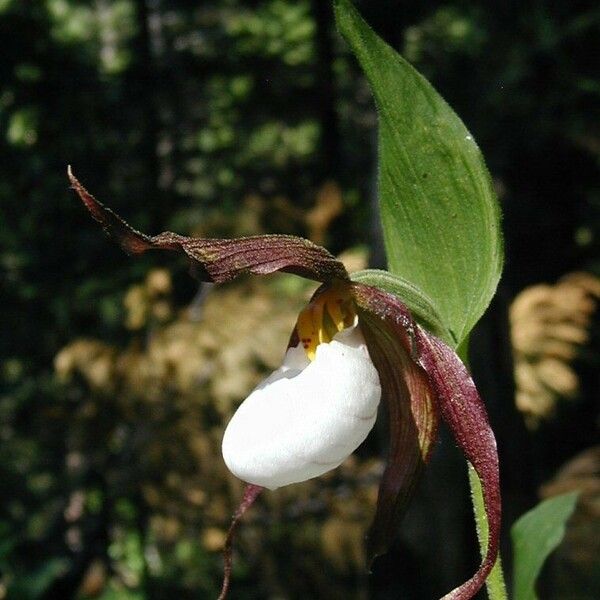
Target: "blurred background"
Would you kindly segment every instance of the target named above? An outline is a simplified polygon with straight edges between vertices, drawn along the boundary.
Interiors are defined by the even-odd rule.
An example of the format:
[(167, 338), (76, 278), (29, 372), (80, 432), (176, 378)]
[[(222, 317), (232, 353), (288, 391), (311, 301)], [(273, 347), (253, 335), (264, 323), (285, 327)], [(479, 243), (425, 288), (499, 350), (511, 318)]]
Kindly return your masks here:
[[(220, 587), (222, 544), (242, 487), (225, 469), (219, 452), (223, 425), (254, 384), (278, 365), (298, 311), (314, 287), (290, 276), (241, 281), (215, 289), (189, 279), (185, 262), (157, 255), (131, 260), (105, 238), (67, 188), (67, 163), (90, 190), (144, 232), (170, 230), (190, 235), (232, 236), (270, 232), (301, 234), (327, 246), (353, 269), (385, 266), (376, 211), (376, 116), (367, 84), (335, 30), (330, 3), (322, 0), (0, 0), (0, 279), (2, 326), (0, 337), (0, 599), (106, 599), (215, 598)], [(565, 539), (542, 576), (541, 598), (586, 600), (600, 597), (599, 329), (596, 308), (600, 295), (600, 10), (590, 2), (417, 2), (366, 0), (356, 4), (377, 32), (423, 72), (463, 119), (483, 149), (503, 207), (507, 260), (499, 294), (473, 336), (473, 371), (489, 409), (501, 453), (505, 519), (504, 562), (510, 573), (509, 524), (543, 498), (576, 488), (583, 491)], [(373, 512), (386, 438), (384, 418), (363, 447), (339, 469), (318, 480), (266, 494), (248, 514), (235, 545), (233, 598), (429, 599), (444, 594), (471, 574), (478, 562), (464, 463), (445, 431), (392, 551), (366, 572), (361, 542)]]

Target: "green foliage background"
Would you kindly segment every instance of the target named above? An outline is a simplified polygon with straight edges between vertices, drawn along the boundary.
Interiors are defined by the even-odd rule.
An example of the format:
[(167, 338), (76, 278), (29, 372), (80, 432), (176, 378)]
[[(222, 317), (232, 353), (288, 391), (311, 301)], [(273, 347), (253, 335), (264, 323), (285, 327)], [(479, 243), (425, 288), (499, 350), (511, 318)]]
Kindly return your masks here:
[[(68, 343), (85, 335), (123, 346), (130, 340), (122, 304), (125, 288), (141, 280), (156, 257), (131, 262), (98, 233), (66, 188), (66, 165), (70, 163), (85, 184), (141, 230), (231, 235), (247, 232), (238, 216), (242, 198), (260, 197), (259, 230), (308, 234), (304, 218), (323, 182), (335, 179), (343, 189), (343, 213), (328, 230), (327, 245), (336, 252), (361, 243), (370, 243), (374, 267), (383, 267), (373, 208), (375, 169), (375, 112), (365, 79), (340, 38), (334, 35), (331, 8), (318, 0), (191, 1), (181, 0), (0, 0), (0, 254), (0, 288), (3, 323), (0, 335), (0, 475), (4, 489), (0, 512), (0, 563), (3, 591), (17, 598), (42, 597), (56, 582), (77, 574), (79, 555), (69, 550), (61, 515), (73, 491), (82, 486), (68, 474), (66, 432), (77, 427), (69, 415), (84, 393), (76, 386), (67, 393), (54, 376), (53, 357)], [(600, 88), (596, 58), (600, 13), (582, 2), (489, 5), (464, 1), (413, 3), (379, 0), (356, 3), (369, 23), (434, 83), (472, 132), (482, 148), (503, 205), (507, 243), (505, 289), (510, 296), (529, 283), (553, 279), (574, 267), (600, 270), (599, 226)], [(117, 497), (109, 519), (122, 529), (114, 542), (95, 540), (117, 570), (137, 573), (142, 584), (103, 597), (155, 597), (185, 588), (189, 593), (218, 581), (218, 558), (185, 544), (169, 559), (152, 596), (144, 556), (144, 526), (139, 514), (138, 490), (128, 488)], [(103, 516), (106, 480), (92, 473), (92, 482), (84, 482), (90, 523)], [(175, 279), (175, 300), (189, 304), (196, 291), (179, 264)], [(105, 418), (124, 418), (117, 408)], [(547, 475), (549, 465), (541, 465), (539, 477)], [(102, 449), (101, 435), (90, 443)]]

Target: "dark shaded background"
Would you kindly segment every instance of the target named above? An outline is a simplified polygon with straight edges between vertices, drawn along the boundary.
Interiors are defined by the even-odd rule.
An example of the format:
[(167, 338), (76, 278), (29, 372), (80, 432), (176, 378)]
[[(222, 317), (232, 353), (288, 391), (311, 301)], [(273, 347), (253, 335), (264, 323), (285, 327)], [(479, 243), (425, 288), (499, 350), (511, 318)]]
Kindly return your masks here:
[[(54, 375), (53, 360), (61, 348), (83, 336), (125, 348), (132, 340), (124, 321), (123, 293), (163, 259), (128, 260), (96, 230), (68, 190), (65, 166), (70, 163), (85, 185), (143, 230), (228, 235), (262, 231), (316, 235), (307, 216), (325, 182), (335, 181), (343, 193), (343, 212), (322, 227), (323, 240), (334, 253), (359, 245), (371, 247), (371, 265), (383, 266), (375, 214), (376, 117), (366, 82), (334, 29), (329, 3), (320, 1), (0, 0), (0, 284), (3, 327), (0, 333), (0, 474), (3, 492), (0, 508), (0, 597), (93, 597), (79, 586), (98, 556), (105, 567), (96, 593), (103, 598), (212, 597), (219, 578), (218, 555), (205, 553), (188, 560), (174, 544), (163, 556), (162, 568), (148, 568), (148, 516), (139, 486), (115, 483), (99, 465), (74, 478), (67, 466), (77, 404), (89, 390), (84, 381), (67, 388)], [(497, 432), (502, 457), (507, 523), (535, 503), (537, 490), (566, 460), (593, 443), (597, 435), (598, 356), (596, 335), (577, 368), (583, 385), (579, 400), (558, 418), (531, 433), (514, 407), (506, 307), (516, 294), (531, 283), (550, 282), (575, 269), (600, 273), (600, 188), (597, 168), (600, 157), (600, 10), (588, 2), (412, 2), (373, 0), (356, 3), (372, 26), (431, 80), (477, 138), (496, 182), (504, 213), (506, 268), (498, 297), (474, 336), (473, 366)], [(445, 437), (396, 548), (375, 566), (372, 577), (342, 575), (326, 597), (348, 597), (348, 585), (361, 598), (430, 598), (455, 586), (476, 562), (463, 465)], [(321, 597), (293, 583), (303, 573), (292, 569), (281, 590), (254, 586), (259, 576), (248, 571), (238, 574), (245, 582), (231, 597)], [(188, 306), (196, 296), (197, 284), (185, 277), (185, 265), (170, 265), (174, 272), (174, 303)], [(88, 509), (78, 518), (80, 544), (69, 543), (66, 510), (79, 490)], [(89, 439), (88, 457), (102, 451), (108, 438)], [(124, 416), (106, 409), (111, 428)], [(242, 201), (251, 223), (240, 219)], [(109, 457), (123, 456), (120, 446)]]

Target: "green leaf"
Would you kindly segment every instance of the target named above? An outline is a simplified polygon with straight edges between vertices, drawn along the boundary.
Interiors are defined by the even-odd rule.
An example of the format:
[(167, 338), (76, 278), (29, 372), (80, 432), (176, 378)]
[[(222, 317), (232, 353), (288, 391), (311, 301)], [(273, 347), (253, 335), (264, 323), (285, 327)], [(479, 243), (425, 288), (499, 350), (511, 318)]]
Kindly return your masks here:
[(549, 554), (556, 548), (564, 536), (566, 522), (572, 514), (575, 508), (579, 492), (572, 492), (543, 501), (524, 515), (512, 526), (511, 533), (514, 555), (514, 600), (534, 600), (538, 597), (535, 592), (535, 582), (544, 563)]
[(379, 116), (379, 202), (389, 270), (411, 282), (434, 301), (442, 319), (455, 337), (454, 347), (462, 341), (486, 309), (496, 289), (502, 266), (502, 245), (499, 210), (490, 177), (478, 146), (460, 119), (428, 82), (408, 63), (372, 31), (348, 0), (335, 0), (337, 25), (359, 61), (371, 85)]
[(418, 288), (403, 278), (383, 270), (367, 269), (351, 274), (351, 279), (357, 282), (376, 287), (395, 295), (407, 305), (416, 321), (425, 328), (451, 345), (455, 345), (457, 341), (452, 338), (450, 333), (443, 323), (433, 301)]

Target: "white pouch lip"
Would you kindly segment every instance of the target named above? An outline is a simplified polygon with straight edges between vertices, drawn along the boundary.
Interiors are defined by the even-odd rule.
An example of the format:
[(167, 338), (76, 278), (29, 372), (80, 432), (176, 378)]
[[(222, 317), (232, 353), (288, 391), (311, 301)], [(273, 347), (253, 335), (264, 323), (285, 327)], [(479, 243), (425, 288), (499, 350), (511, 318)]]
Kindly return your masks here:
[(315, 360), (310, 362), (301, 345), (288, 349), (281, 367), (259, 384), (237, 410), (225, 431), (222, 447), (224, 460), (231, 472), (244, 481), (271, 489), (313, 478), (335, 468), (363, 442), (374, 425), (381, 396), (381, 388), (378, 374), (369, 356), (364, 339), (357, 324), (336, 334), (331, 342), (317, 345)]

